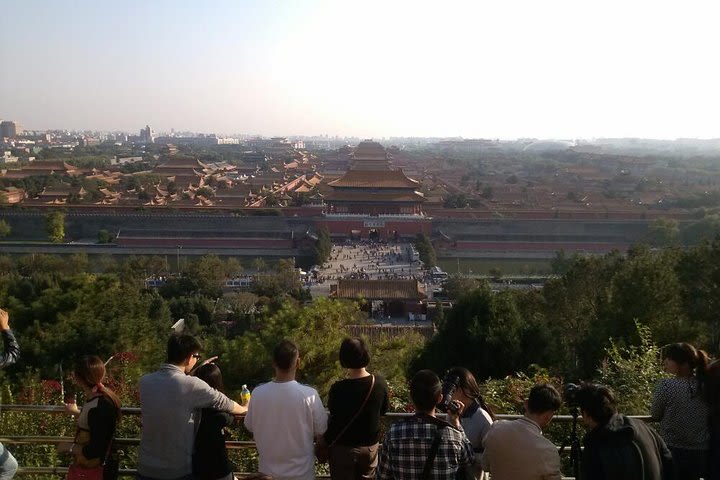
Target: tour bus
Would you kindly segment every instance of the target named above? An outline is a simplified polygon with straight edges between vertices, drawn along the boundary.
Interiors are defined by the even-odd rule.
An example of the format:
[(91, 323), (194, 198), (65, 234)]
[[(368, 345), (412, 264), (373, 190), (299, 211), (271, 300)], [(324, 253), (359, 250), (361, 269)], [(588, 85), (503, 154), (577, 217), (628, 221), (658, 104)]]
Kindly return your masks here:
[(248, 275), (244, 275), (225, 280), (225, 286), (229, 288), (246, 288), (251, 286), (254, 280), (252, 276)]
[(440, 268), (441, 267), (435, 266), (431, 268), (431, 278), (435, 281), (441, 282), (447, 279), (449, 275)]

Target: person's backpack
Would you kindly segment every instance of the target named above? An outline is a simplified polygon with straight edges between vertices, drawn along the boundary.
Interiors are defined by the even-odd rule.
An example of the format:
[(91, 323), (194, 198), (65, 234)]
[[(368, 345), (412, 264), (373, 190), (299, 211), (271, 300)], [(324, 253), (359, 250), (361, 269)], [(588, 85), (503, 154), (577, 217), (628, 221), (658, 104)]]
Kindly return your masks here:
[[(435, 423), (437, 427), (428, 457), (424, 465), (423, 471), (421, 475), (421, 480), (430, 480), (430, 473), (442, 439), (442, 433), (446, 427), (450, 427), (449, 423), (438, 420)], [(474, 474), (470, 470), (469, 465), (461, 465), (458, 469), (455, 476), (455, 480), (475, 480)]]

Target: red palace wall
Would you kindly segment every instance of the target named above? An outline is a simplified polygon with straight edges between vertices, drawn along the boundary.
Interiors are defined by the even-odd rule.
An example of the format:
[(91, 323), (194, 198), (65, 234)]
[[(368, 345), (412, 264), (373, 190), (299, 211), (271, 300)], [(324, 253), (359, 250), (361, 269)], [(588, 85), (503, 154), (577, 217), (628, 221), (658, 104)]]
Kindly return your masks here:
[[(511, 241), (501, 242), (482, 242), (464, 241), (460, 240), (456, 242), (455, 249), (460, 250), (501, 251), (549, 251), (554, 252), (562, 249), (568, 252), (583, 251), (597, 253), (605, 253), (613, 250), (626, 251), (630, 245), (621, 243), (583, 242), (515, 242)], [(453, 248), (446, 245), (445, 248)]]
[(237, 249), (248, 248), (277, 249), (294, 249), (293, 240), (289, 239), (254, 239), (240, 238), (236, 239), (226, 238), (180, 238), (124, 237), (120, 236), (117, 240), (117, 245), (122, 246), (161, 247), (174, 247), (179, 246), (183, 247), (222, 248), (233, 248)]
[(370, 232), (375, 229), (380, 239), (392, 239), (397, 231), (397, 236), (406, 237), (413, 237), (419, 233), (424, 233), (430, 237), (432, 230), (431, 221), (426, 219), (419, 219), (415, 221), (395, 221), (368, 217), (356, 220), (340, 219), (330, 219), (326, 218), (316, 221), (316, 228), (326, 227), (332, 236), (345, 236), (350, 237), (355, 230), (360, 233), (360, 238), (365, 239), (369, 238)]

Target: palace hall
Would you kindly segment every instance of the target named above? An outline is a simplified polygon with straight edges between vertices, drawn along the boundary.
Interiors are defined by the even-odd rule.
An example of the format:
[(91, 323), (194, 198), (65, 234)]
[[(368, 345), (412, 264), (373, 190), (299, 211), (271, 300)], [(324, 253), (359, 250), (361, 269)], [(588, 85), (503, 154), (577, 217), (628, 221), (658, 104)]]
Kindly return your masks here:
[(365, 141), (359, 144), (351, 156), (349, 169), (342, 177), (327, 184), (334, 190), (325, 198), (327, 209), (325, 213), (378, 215), (387, 214), (396, 214), (417, 215), (422, 213), (423, 195), (417, 191), (420, 185), (418, 181), (410, 179), (399, 169), (393, 168), (391, 156), (379, 142)]
[(422, 205), (425, 200), (423, 194), (418, 191), (421, 183), (407, 177), (402, 170), (394, 167), (391, 154), (378, 142), (367, 140), (358, 144), (351, 155), (347, 172), (339, 178), (326, 184), (333, 190), (325, 196), (325, 212), (324, 220), (318, 223), (325, 225), (334, 236), (344, 236), (374, 239), (387, 239), (412, 236), (422, 232), (428, 233), (430, 221), (423, 215)]

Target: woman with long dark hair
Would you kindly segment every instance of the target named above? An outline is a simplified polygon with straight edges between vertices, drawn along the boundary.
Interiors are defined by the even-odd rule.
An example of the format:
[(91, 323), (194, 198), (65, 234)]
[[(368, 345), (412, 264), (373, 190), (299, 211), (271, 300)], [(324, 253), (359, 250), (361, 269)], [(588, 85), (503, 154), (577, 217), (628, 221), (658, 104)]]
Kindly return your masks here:
[[(234, 478), (232, 466), (229, 460), (225, 442), (224, 428), (232, 425), (235, 419), (233, 415), (210, 408), (204, 408), (201, 412), (200, 422), (195, 439), (195, 449), (193, 455), (193, 475), (196, 480), (213, 480), (226, 479), (230, 480)], [(224, 385), (220, 369), (214, 363), (208, 363), (195, 370), (194, 375), (204, 381), (212, 388), (224, 393)]]
[(495, 420), (494, 414), (482, 397), (478, 383), (474, 376), (466, 367), (453, 367), (447, 372), (445, 380), (456, 382), (457, 387), (453, 395), (453, 399), (462, 402), (464, 406), (461, 412), (460, 421), (464, 431), (473, 447), (476, 458), (472, 473), (477, 479), (481, 478), (483, 474), (480, 463), (480, 456), (483, 451), (483, 439)]
[(374, 479), (378, 460), (378, 444), (380, 432), (380, 418), (388, 410), (388, 390), (386, 382), (382, 377), (369, 373), (366, 368), (370, 361), (370, 354), (364, 341), (360, 338), (345, 338), (340, 346), (339, 357), (341, 366), (347, 369), (347, 378), (334, 383), (331, 387), (328, 400), (329, 417), (327, 430), (324, 436), (325, 444), (329, 446), (329, 455), (330, 475), (333, 480), (351, 480)]
[(73, 403), (66, 405), (68, 412), (77, 416), (77, 429), (74, 442), (58, 444), (58, 452), (71, 454), (73, 458), (72, 466), (83, 469), (95, 469), (103, 467), (103, 480), (115, 479), (117, 475), (117, 461), (109, 461), (115, 457), (112, 448), (112, 442), (116, 427), (120, 417), (120, 401), (116, 394), (102, 383), (106, 373), (104, 362), (97, 356), (92, 355), (81, 357), (74, 368), (73, 375), (74, 381), (84, 394), (85, 402), (81, 410)]
[(665, 346), (662, 351), (664, 370), (674, 376), (660, 381), (655, 390), (652, 401), (651, 410), (652, 419), (660, 423), (660, 433), (672, 452), (676, 480), (696, 480), (706, 477), (709, 458), (710, 437), (709, 426), (709, 411), (706, 399), (706, 385), (709, 356), (704, 352), (687, 343), (676, 343)]

